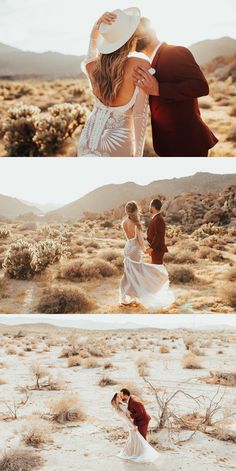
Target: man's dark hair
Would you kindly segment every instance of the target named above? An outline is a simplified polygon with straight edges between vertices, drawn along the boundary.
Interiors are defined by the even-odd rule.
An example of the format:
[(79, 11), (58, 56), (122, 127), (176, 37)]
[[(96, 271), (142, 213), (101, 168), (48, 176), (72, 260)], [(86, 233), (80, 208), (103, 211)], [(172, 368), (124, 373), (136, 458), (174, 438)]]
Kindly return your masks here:
[(154, 199), (153, 201), (152, 199), (151, 206), (152, 206), (157, 210), (161, 210), (162, 206), (162, 202), (158, 199)]
[(124, 395), (129, 396), (131, 395), (130, 391), (128, 389), (124, 388), (122, 389), (121, 389), (120, 393), (121, 391)]

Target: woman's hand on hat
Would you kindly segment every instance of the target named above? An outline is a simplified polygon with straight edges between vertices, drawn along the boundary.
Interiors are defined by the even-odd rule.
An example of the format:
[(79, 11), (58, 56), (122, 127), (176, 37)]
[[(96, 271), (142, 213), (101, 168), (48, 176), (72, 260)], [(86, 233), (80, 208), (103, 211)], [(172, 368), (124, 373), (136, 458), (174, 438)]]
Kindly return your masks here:
[(99, 30), (100, 26), (102, 23), (105, 24), (110, 25), (115, 21), (117, 17), (116, 14), (110, 12), (106, 12), (101, 16), (95, 24), (92, 30), (91, 35), (92, 40), (96, 41), (99, 35)]
[(118, 16), (114, 13), (110, 12), (105, 12), (99, 19), (96, 24), (99, 28), (102, 23), (104, 24), (111, 25), (115, 22), (115, 21), (117, 17)]

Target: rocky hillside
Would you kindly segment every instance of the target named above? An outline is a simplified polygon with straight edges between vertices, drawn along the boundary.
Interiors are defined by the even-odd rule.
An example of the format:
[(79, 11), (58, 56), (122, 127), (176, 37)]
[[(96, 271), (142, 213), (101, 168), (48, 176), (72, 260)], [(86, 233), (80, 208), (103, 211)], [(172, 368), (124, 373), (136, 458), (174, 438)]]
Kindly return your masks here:
[(57, 210), (47, 214), (47, 220), (59, 220), (80, 219), (86, 213), (103, 213), (118, 207), (130, 200), (134, 200), (141, 201), (145, 199), (150, 199), (156, 195), (163, 195), (167, 198), (186, 193), (193, 192), (203, 194), (209, 192), (213, 193), (221, 191), (227, 186), (236, 184), (236, 175), (222, 175), (200, 172), (192, 176), (155, 181), (149, 184), (144, 186), (129, 182), (122, 184), (106, 185), (95, 190), (89, 193), (83, 197)]
[[(227, 226), (236, 228), (236, 185), (232, 185), (217, 193), (206, 193), (190, 192), (181, 194), (173, 197), (166, 197), (163, 195), (158, 195), (163, 202), (163, 207), (162, 209), (168, 224), (179, 224), (183, 226), (184, 231), (192, 233), (191, 232), (205, 224), (213, 224), (217, 226)], [(105, 213), (103, 217), (119, 220), (124, 216), (124, 204), (110, 212)], [(150, 221), (149, 207), (150, 199), (145, 200), (139, 201), (139, 205), (143, 214), (144, 223)]]

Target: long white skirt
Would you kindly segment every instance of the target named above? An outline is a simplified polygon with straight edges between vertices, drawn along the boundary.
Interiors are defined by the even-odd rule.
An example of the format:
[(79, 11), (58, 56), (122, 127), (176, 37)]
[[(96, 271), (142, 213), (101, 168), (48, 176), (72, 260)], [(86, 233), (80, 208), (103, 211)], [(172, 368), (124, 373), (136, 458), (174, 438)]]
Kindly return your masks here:
[(160, 265), (145, 263), (141, 261), (141, 252), (136, 241), (137, 240), (128, 240), (125, 247), (124, 272), (120, 285), (120, 302), (124, 304), (128, 304), (134, 300), (138, 300), (145, 307), (150, 310), (169, 307), (175, 300), (175, 296), (169, 287), (169, 280), (168, 273), (164, 265)]
[(143, 437), (138, 430), (130, 430), (128, 439), (123, 450), (116, 456), (124, 460), (132, 461), (140, 463), (148, 463), (153, 462), (159, 459), (160, 455)]

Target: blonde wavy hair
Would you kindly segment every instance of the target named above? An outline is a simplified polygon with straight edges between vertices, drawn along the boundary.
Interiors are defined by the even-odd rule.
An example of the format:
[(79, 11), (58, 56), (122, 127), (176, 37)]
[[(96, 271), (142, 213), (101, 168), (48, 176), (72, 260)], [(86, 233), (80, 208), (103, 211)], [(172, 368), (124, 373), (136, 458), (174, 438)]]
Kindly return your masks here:
[(130, 201), (132, 202), (128, 202), (125, 207), (125, 211), (127, 215), (127, 216), (135, 225), (139, 230), (142, 230), (141, 222), (140, 220), (139, 209), (137, 203), (134, 201)]
[(95, 86), (101, 99), (105, 105), (109, 106), (116, 98), (122, 85), (124, 74), (125, 65), (129, 54), (132, 49), (133, 44), (136, 37), (136, 33), (134, 33), (130, 39), (119, 49), (109, 54), (100, 54), (96, 62), (95, 70), (93, 70), (91, 80), (92, 78), (93, 87)]

